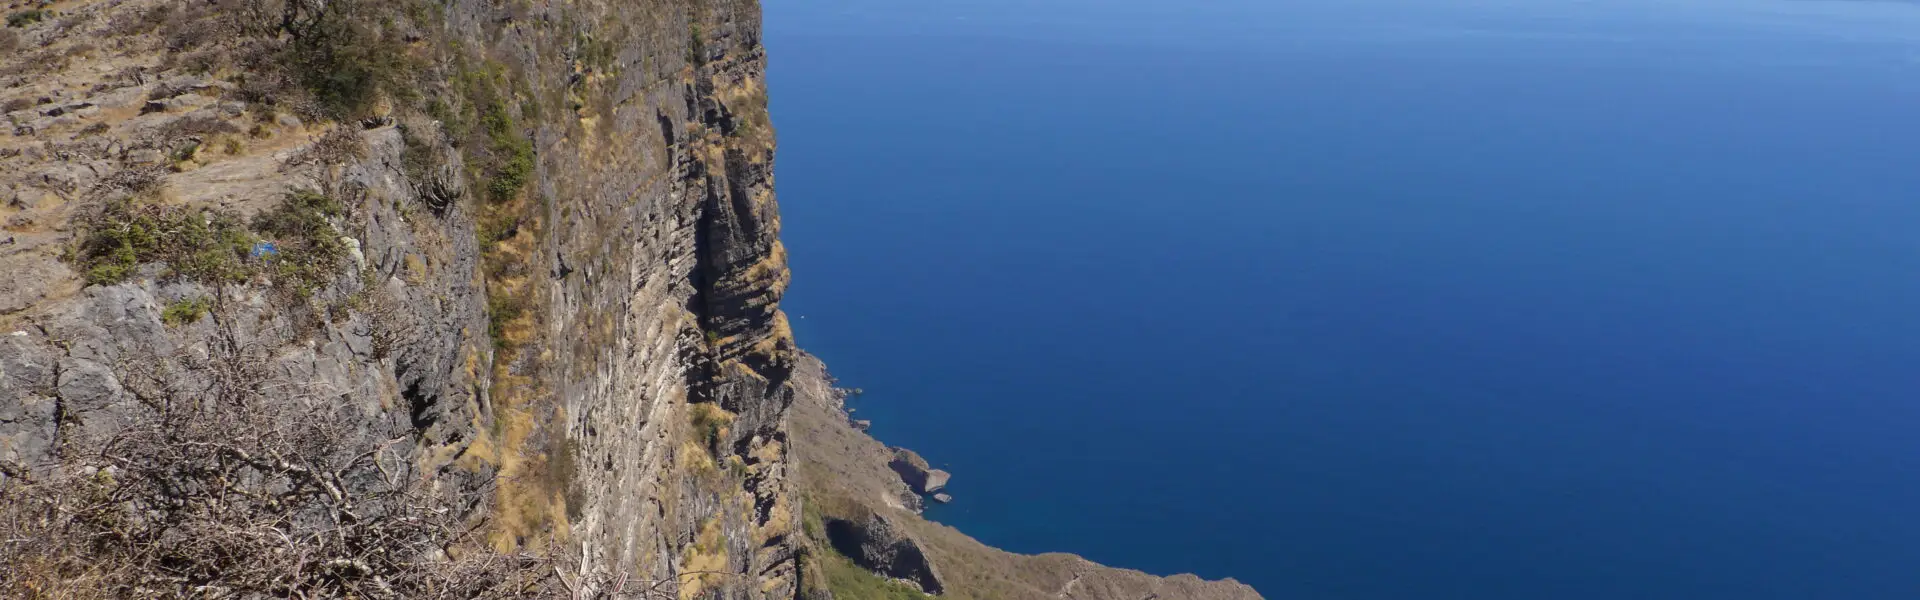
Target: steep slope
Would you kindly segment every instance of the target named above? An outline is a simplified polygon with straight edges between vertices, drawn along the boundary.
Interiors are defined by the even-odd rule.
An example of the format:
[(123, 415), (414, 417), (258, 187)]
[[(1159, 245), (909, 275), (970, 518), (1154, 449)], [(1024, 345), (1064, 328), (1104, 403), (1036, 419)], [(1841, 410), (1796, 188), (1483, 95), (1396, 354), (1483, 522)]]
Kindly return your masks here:
[[(749, 0), (510, 1), (450, 0), (76, 0), (12, 5), (0, 41), (0, 99), (11, 127), (0, 154), (0, 507), (9, 511), (0, 590), (27, 596), (221, 595), (790, 597), (831, 595), (832, 544), (804, 533), (802, 506), (817, 495), (838, 522), (870, 503), (913, 535), (944, 541), (925, 550), (951, 594), (985, 597), (1048, 590), (1079, 597), (1215, 595), (1211, 584), (1103, 570), (1066, 556), (1021, 558), (988, 549), (879, 498), (910, 499), (867, 469), (872, 442), (847, 428), (823, 369), (797, 350), (778, 303), (788, 280), (773, 189), (773, 132), (767, 116), (758, 4)], [(968, 573), (987, 560), (1033, 574), (1011, 594)], [(848, 460), (795, 461), (795, 453), (843, 442)], [(834, 464), (861, 476), (796, 478), (793, 470)], [(891, 495), (842, 494), (875, 484)]]

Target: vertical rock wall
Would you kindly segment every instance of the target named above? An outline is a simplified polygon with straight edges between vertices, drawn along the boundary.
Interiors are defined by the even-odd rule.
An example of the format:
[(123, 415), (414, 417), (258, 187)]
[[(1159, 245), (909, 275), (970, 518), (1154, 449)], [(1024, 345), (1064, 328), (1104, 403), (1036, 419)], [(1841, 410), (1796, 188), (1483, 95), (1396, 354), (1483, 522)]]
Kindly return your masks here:
[[(680, 597), (787, 598), (796, 595), (797, 510), (787, 482), (785, 410), (794, 342), (777, 305), (788, 279), (773, 191), (773, 132), (767, 118), (759, 5), (751, 0), (454, 0), (409, 15), (440, 36), (409, 35), (410, 44), (447, 44), (434, 68), (453, 80), (483, 72), (512, 93), (503, 100), (532, 146), (534, 165), (524, 189), (499, 203), (480, 200), (484, 185), (459, 170), (463, 150), (430, 138), (422, 150), (410, 136), (445, 126), (396, 110), (397, 119), (339, 125), (364, 141), (365, 152), (337, 164), (300, 164), (295, 158), (333, 124), (279, 121), (237, 101), (143, 111), (138, 104), (159, 86), (189, 76), (166, 60), (166, 39), (134, 39), (84, 55), (64, 71), (10, 78), (6, 96), (59, 95), (97, 109), (85, 119), (39, 123), (0, 143), (8, 193), (31, 201), (10, 203), (3, 216), (34, 227), (0, 249), (0, 268), (46, 278), (0, 290), (0, 459), (43, 473), (61, 468), (63, 445), (85, 427), (105, 433), (142, 413), (126, 382), (142, 358), (201, 355), (220, 330), (239, 331), (286, 380), (306, 380), (357, 407), (354, 429), (369, 445), (399, 438), (426, 479), (456, 497), (498, 549), (547, 549), (565, 554), (569, 584), (600, 591), (669, 590)], [(266, 284), (212, 286), (178, 282), (152, 264), (124, 283), (91, 286), (62, 256), (80, 230), (75, 221), (97, 201), (83, 192), (144, 160), (176, 151), (101, 144), (80, 170), (66, 154), (32, 151), (99, 121), (128, 141), (190, 116), (269, 125), (273, 141), (159, 174), (165, 204), (255, 213), (291, 189), (319, 185), (340, 189), (348, 210), (333, 222), (360, 258), (310, 297), (317, 310), (294, 310)], [(112, 30), (160, 1), (61, 2), (63, 14), (87, 17), (65, 31), (28, 30), (29, 42), (57, 50)], [(163, 323), (162, 314), (177, 300), (219, 297), (215, 318), (181, 326)], [(86, 85), (81, 75), (110, 69), (138, 64), (143, 75)], [(456, 167), (428, 177), (407, 163), (424, 150)], [(165, 358), (170, 378), (192, 382), (204, 364)], [(235, 89), (245, 74), (214, 72), (194, 78)], [(57, 90), (26, 89), (49, 76), (77, 80)], [(44, 110), (10, 115), (18, 124)], [(377, 294), (379, 307), (355, 303)]]

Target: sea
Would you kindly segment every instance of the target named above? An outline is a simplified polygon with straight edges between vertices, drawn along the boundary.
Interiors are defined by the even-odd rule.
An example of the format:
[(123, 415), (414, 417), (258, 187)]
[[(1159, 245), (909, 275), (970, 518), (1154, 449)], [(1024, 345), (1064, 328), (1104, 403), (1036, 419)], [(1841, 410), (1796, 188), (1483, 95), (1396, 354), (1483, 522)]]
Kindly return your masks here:
[(1273, 600), (1920, 600), (1920, 3), (1828, 0), (763, 0), (779, 190), (795, 282), (785, 302), (802, 346), (824, 358), (882, 441), (915, 449), (953, 474), (953, 502), (926, 513), (987, 543), (1021, 553), (1061, 551), (1144, 572), (1238, 578)]

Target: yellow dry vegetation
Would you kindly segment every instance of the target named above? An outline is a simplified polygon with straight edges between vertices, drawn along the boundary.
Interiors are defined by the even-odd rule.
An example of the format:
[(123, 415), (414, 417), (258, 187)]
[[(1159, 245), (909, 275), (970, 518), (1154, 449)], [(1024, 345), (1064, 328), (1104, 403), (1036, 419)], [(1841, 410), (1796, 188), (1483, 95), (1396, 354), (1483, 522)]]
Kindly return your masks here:
[(788, 317), (783, 311), (776, 311), (773, 316), (769, 328), (769, 334), (752, 348), (752, 352), (765, 356), (776, 356), (782, 349), (795, 347), (794, 336)]
[(410, 284), (417, 284), (425, 280), (429, 274), (426, 262), (419, 254), (408, 252), (403, 256), (403, 265), (402, 280)]
[(775, 240), (769, 250), (767, 255), (745, 269), (740, 276), (745, 280), (759, 282), (763, 281), (772, 282), (780, 287), (776, 291), (783, 291), (790, 274), (787, 251), (782, 242)]
[(723, 573), (727, 571), (728, 559), (721, 519), (715, 517), (703, 521), (694, 543), (683, 550), (680, 573), (686, 574), (681, 582), (678, 597), (682, 600), (690, 600), (701, 597), (708, 589), (716, 587), (722, 583)]

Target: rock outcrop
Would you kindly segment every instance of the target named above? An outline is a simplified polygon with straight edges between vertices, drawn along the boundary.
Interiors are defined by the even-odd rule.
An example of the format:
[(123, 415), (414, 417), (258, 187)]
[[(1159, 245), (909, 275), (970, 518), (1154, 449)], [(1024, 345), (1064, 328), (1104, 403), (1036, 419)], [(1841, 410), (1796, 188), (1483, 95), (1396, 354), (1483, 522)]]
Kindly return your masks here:
[(832, 548), (861, 567), (889, 578), (910, 582), (926, 594), (941, 594), (944, 590), (937, 568), (929, 561), (918, 540), (888, 517), (880, 513), (867, 511), (844, 518), (836, 517), (826, 518), (824, 522), (825, 535)]
[(893, 457), (888, 466), (899, 474), (908, 487), (918, 494), (929, 495), (942, 492), (952, 477), (947, 471), (932, 468), (926, 460), (912, 450), (901, 448), (893, 448)]
[[(376, 452), (384, 465), (409, 464), (480, 532), (476, 547), (560, 556), (561, 580), (582, 594), (641, 584), (687, 597), (783, 598), (795, 595), (798, 509), (786, 472), (786, 365), (794, 345), (778, 306), (787, 275), (772, 187), (773, 134), (766, 120), (759, 5), (751, 0), (336, 2), (79, 0), (60, 2), (4, 31), (0, 99), (13, 126), (1, 143), (0, 334), (0, 458), (14, 474), (47, 480), (82, 465), (85, 444), (110, 442), (131, 424), (159, 417), (154, 404), (222, 381), (222, 363), (259, 366), (246, 383), (264, 391), (248, 409), (278, 415), (318, 393), (351, 408), (335, 441)], [(69, 248), (98, 241), (97, 213), (117, 202), (135, 207), (104, 224), (191, 223), (197, 213), (239, 224), (217, 234), (274, 240), (283, 259), (238, 253), (163, 229), (127, 248), (74, 260)], [(260, 219), (300, 192), (324, 199), (309, 240), (259, 229)], [(187, 273), (186, 258), (212, 260), (227, 276)], [(292, 260), (290, 247), (326, 248), (326, 261)], [(327, 28), (333, 38), (307, 37), (301, 27)], [(362, 47), (324, 47), (350, 36)]]

